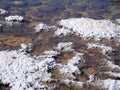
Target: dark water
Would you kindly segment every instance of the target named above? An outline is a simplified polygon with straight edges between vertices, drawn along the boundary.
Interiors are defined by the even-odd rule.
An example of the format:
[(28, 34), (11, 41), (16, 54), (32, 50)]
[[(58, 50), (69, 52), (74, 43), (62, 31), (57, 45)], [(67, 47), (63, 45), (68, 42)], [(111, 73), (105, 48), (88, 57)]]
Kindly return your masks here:
[(120, 5), (119, 0), (117, 1), (119, 2), (115, 2), (111, 0), (0, 0), (0, 8), (3, 8), (9, 11), (9, 14), (13, 15), (16, 14), (21, 15), (25, 17), (30, 21), (42, 21), (48, 23), (53, 23), (57, 20), (64, 19), (62, 18), (77, 17), (88, 17), (98, 19), (105, 19), (103, 18), (111, 19), (120, 18)]

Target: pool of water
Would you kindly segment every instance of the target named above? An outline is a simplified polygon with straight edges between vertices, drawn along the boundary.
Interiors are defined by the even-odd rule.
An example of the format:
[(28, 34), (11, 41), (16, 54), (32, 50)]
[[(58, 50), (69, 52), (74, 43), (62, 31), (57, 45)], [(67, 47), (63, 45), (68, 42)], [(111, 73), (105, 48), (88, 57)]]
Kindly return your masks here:
[(120, 18), (120, 5), (119, 0), (116, 1), (118, 2), (114, 2), (117, 0), (0, 0), (0, 8), (2, 8), (7, 10), (11, 13), (8, 14), (12, 15), (16, 14), (24, 16), (27, 20), (32, 21), (36, 21), (40, 22), (41, 21), (47, 23), (54, 23), (58, 20), (66, 18), (75, 17), (79, 18), (80, 17), (88, 17), (98, 19), (102, 19), (106, 18), (107, 19), (111, 19)]

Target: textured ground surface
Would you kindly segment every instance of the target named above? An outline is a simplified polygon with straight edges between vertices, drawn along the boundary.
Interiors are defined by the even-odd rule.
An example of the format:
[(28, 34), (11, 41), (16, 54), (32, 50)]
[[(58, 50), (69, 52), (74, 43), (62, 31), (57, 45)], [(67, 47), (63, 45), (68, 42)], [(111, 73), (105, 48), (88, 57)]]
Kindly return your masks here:
[[(0, 82), (1, 80), (0, 86), (0, 90), (46, 90), (52, 89), (57, 90), (119, 90), (120, 88), (120, 21), (119, 17), (120, 12), (119, 1), (113, 0), (114, 2), (110, 0), (105, 0), (101, 1), (97, 0), (81, 0), (81, 2), (78, 0), (63, 0), (59, 1), (57, 0), (53, 2), (52, 0), (35, 0), (37, 1), (29, 0), (23, 0), (25, 1), (19, 0), (15, 1), (5, 0), (1, 0), (0, 7), (8, 11), (4, 14), (0, 14)], [(23, 22), (13, 23), (13, 25), (8, 24), (8, 22), (4, 18), (10, 15), (17, 15), (15, 14), (23, 16), (25, 20)], [(86, 16), (88, 18), (82, 18)]]

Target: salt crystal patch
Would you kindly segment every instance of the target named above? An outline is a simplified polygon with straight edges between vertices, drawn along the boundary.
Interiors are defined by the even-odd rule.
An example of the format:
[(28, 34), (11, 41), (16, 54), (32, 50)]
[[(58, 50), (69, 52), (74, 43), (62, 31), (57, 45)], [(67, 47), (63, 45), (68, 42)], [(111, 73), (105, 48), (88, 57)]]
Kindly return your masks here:
[(68, 79), (72, 80), (76, 78), (73, 74), (73, 73), (76, 74), (81, 74), (81, 72), (77, 66), (76, 64), (82, 63), (80, 62), (85, 60), (82, 59), (83, 54), (79, 53), (75, 53), (77, 54), (71, 59), (70, 59), (66, 65), (59, 64), (58, 67), (60, 68), (58, 68), (60, 72), (60, 73), (64, 75), (64, 79)]
[[(0, 54), (1, 55), (0, 58), (0, 65), (4, 66), (7, 65), (11, 64), (13, 60), (12, 57), (13, 59), (12, 55), (13, 56), (15, 52), (14, 52), (7, 54), (6, 51), (1, 51)], [(3, 59), (5, 60), (2, 60)]]
[(103, 45), (105, 44), (94, 43), (89, 43), (87, 44), (88, 48), (89, 49), (93, 49), (91, 48), (95, 49), (96, 48), (101, 49), (103, 54), (107, 54), (105, 53), (110, 52), (113, 50), (111, 47)]
[(94, 85), (100, 86), (102, 84), (101, 80), (98, 79), (96, 75), (92, 74), (89, 76), (89, 81), (88, 79), (87, 83)]
[(61, 36), (59, 35), (61, 35), (65, 36), (71, 34), (73, 34), (73, 31), (69, 29), (65, 29), (63, 26), (63, 28), (59, 28), (55, 31), (55, 35)]
[(38, 23), (40, 24), (36, 25), (34, 29), (37, 30), (34, 32), (39, 32), (44, 29), (47, 29), (47, 25), (42, 23)]
[(87, 83), (94, 85), (104, 88), (108, 90), (120, 90), (120, 80), (108, 79), (110, 78), (103, 80), (101, 80), (94, 76), (95, 75), (91, 75), (89, 76), (90, 80), (86, 82), (89, 82)]
[(74, 64), (72, 65), (78, 64), (82, 62), (85, 62), (82, 57), (83, 57), (84, 54), (82, 53), (76, 53), (74, 57), (73, 58), (69, 60), (68, 64)]
[(64, 52), (69, 51), (74, 51), (74, 49), (72, 49), (73, 45), (73, 43), (71, 42), (62, 42), (58, 43), (58, 44), (56, 48), (57, 49), (62, 51), (66, 51)]
[(0, 27), (2, 27), (2, 24), (0, 24)]
[(120, 25), (120, 19), (116, 19), (116, 20)]
[(103, 81), (103, 86), (108, 90), (120, 90), (120, 80), (117, 80), (107, 79)]
[(63, 80), (61, 82), (66, 84), (69, 85), (70, 84), (71, 86), (71, 84), (75, 86), (73, 87), (83, 87), (85, 83), (86, 82), (75, 81), (67, 79)]
[(77, 72), (81, 73), (78, 68), (77, 66), (69, 65), (59, 65), (58, 67), (60, 68), (58, 68), (61, 74), (63, 74), (64, 77), (62, 78), (67, 79), (72, 80), (77, 78), (72, 74), (76, 72)]
[(27, 45), (23, 43), (20, 45), (22, 49), (26, 49), (27, 47)]
[(105, 72), (105, 73), (110, 75), (111, 76), (116, 77), (120, 77), (120, 73), (117, 73), (109, 71), (110, 72)]
[(52, 76), (51, 73), (48, 72), (49, 69), (55, 66), (56, 63), (55, 62), (54, 58), (45, 58), (41, 57), (43, 58), (38, 58), (36, 59), (32, 58), (24, 52), (14, 50), (12, 51), (1, 51), (0, 54), (0, 72), (3, 72), (1, 73), (0, 74), (0, 79), (3, 84), (10, 84), (11, 90), (17, 90), (15, 89), (24, 90), (22, 89), (26, 90), (30, 90), (28, 89), (34, 90), (36, 88), (46, 90), (50, 90), (53, 89), (43, 84), (44, 81), (50, 81), (52, 80), (51, 77)]
[(19, 51), (32, 51), (33, 49), (33, 44), (31, 43), (27, 44), (23, 43), (19, 46), (21, 46), (21, 50), (20, 48)]
[(2, 30), (2, 26), (4, 25), (0, 24), (0, 30)]
[(60, 54), (62, 54), (60, 52), (52, 50), (49, 50), (45, 51), (42, 53), (43, 54), (35, 58), (53, 58), (59, 55)]
[[(103, 38), (111, 39), (112, 38), (120, 38), (120, 25), (115, 24), (109, 20), (96, 20), (88, 18), (72, 18), (68, 19), (65, 19), (64, 21), (64, 19), (58, 22), (58, 24), (63, 26), (63, 27), (73, 31), (70, 32), (73, 33), (73, 32), (77, 35), (84, 38), (95, 38), (95, 40), (99, 40)], [(63, 35), (67, 35), (66, 31), (61, 30), (57, 29), (59, 30), (55, 32), (58, 32), (55, 34), (61, 35), (59, 34), (63, 33)], [(68, 34), (70, 33), (67, 29), (67, 32), (69, 32)]]
[(59, 55), (60, 53), (60, 52), (52, 50), (47, 50), (49, 51), (44, 51), (43, 54), (50, 55)]
[(0, 9), (0, 14), (4, 14), (8, 13), (6, 10), (2, 9)]
[(40, 24), (36, 25), (34, 29), (35, 29), (35, 33), (36, 31), (37, 33), (42, 31), (43, 30), (50, 30), (52, 28), (57, 28), (54, 26), (49, 26), (43, 23), (38, 23)]
[(5, 20), (9, 22), (14, 22), (15, 21), (20, 22), (24, 20), (24, 18), (23, 17), (18, 15), (13, 15), (15, 16), (11, 16), (5, 17)]
[(120, 66), (118, 65), (116, 65), (111, 61), (106, 60), (108, 66), (113, 69), (120, 69)]

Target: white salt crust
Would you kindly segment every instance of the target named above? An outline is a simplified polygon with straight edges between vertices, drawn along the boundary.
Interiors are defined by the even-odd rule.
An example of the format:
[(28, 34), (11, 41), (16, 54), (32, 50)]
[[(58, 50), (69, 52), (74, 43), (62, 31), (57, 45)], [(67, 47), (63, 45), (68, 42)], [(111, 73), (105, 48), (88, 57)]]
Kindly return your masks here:
[[(75, 65), (81, 63), (83, 61), (82, 56), (84, 54), (80, 53), (76, 53), (74, 57), (71, 59), (69, 61), (67, 65), (64, 65), (56, 62), (54, 57), (55, 57), (60, 54), (60, 52), (52, 50), (46, 51), (43, 52), (40, 56), (36, 56), (35, 58), (32, 57), (28, 54), (26, 52), (27, 49), (32, 49), (31, 46), (31, 44), (25, 45), (27, 44), (21, 44), (21, 49), (17, 50), (7, 51), (9, 50), (4, 51), (0, 51), (0, 72), (3, 72), (1, 73), (0, 74), (0, 79), (3, 84), (9, 84), (9, 85), (11, 88), (11, 90), (33, 90), (37, 88), (37, 89), (44, 90), (52, 90), (53, 88), (54, 87), (49, 87), (46, 85), (42, 83), (45, 82), (50, 82), (55, 79), (53, 79), (51, 78), (52, 74), (49, 72), (48, 71), (53, 68), (58, 67), (58, 68), (62, 74), (67, 75), (66, 78), (66, 79), (71, 78), (72, 81), (75, 77), (73, 74), (74, 73), (80, 74), (81, 73), (79, 69), (79, 68)], [(69, 72), (69, 76), (68, 74)]]
[[(51, 90), (54, 88), (50, 87), (46, 85), (42, 83), (46, 81), (48, 82), (50, 82), (54, 79), (51, 78), (52, 74), (49, 72), (48, 71), (53, 68), (55, 68), (57, 67), (60, 72), (64, 76), (62, 80), (60, 80), (67, 84), (73, 83), (71, 84), (76, 85), (81, 87), (85, 84), (93, 84), (98, 86), (102, 86), (104, 88), (108, 90), (120, 90), (120, 81), (118, 80), (109, 79), (101, 80), (98, 79), (92, 75), (90, 76), (88, 81), (86, 82), (74, 81), (76, 78), (74, 74), (80, 75), (81, 73), (80, 69), (76, 66), (82, 62), (85, 62), (82, 57), (84, 55), (81, 53), (76, 52), (73, 48), (73, 43), (71, 42), (60, 42), (55, 48), (60, 51), (67, 52), (71, 52), (75, 53), (75, 56), (70, 59), (67, 64), (64, 65), (60, 63), (57, 63), (54, 57), (56, 57), (61, 53), (53, 50), (45, 51), (39, 56), (34, 57), (36, 58), (31, 57), (30, 55), (25, 52), (28, 50), (32, 50), (32, 44), (27, 45), (23, 44), (21, 44), (21, 49), (17, 50), (7, 51), (0, 51), (0, 72), (3, 72), (1, 73), (0, 74), (0, 79), (2, 83), (6, 84), (10, 84), (11, 90), (33, 90), (37, 88), (40, 90)], [(105, 53), (112, 50), (112, 48), (104, 45), (103, 44), (101, 45), (96, 43), (94, 44), (88, 44), (88, 48), (99, 48), (101, 49), (103, 53)], [(118, 65), (114, 65), (113, 63), (108, 61), (108, 65), (113, 68), (117, 68), (120, 69), (120, 68)], [(66, 30), (74, 30), (69, 28)], [(112, 75), (116, 76), (116, 73), (112, 74)], [(68, 34), (64, 34), (62, 35), (66, 35)], [(73, 33), (75, 33), (74, 31)]]
[(103, 45), (105, 44), (93, 43), (88, 43), (87, 45), (89, 50), (90, 49), (97, 49), (95, 48), (101, 49), (103, 54), (107, 54), (105, 53), (110, 52), (113, 50), (111, 47), (107, 46)]
[(2, 24), (0, 24), (0, 29), (2, 26)]
[(104, 73), (111, 75), (110, 76), (116, 77), (120, 77), (120, 73), (118, 72), (119, 73), (109, 71)]
[(120, 24), (120, 18), (118, 19), (115, 20)]
[(65, 80), (70, 79), (68, 80), (72, 80), (76, 78), (74, 75), (75, 74), (76, 74), (80, 75), (81, 73), (80, 69), (77, 67), (77, 63), (78, 64), (82, 62), (84, 62), (83, 57), (82, 59), (83, 55), (82, 53), (76, 53), (74, 57), (67, 61), (69, 62), (65, 65), (60, 64), (59, 63), (58, 68), (61, 74), (63, 74), (64, 78), (63, 79)]
[(0, 9), (0, 15), (3, 15), (9, 12), (5, 11), (7, 10), (2, 9)]
[(52, 28), (53, 29), (57, 27), (53, 26), (49, 26), (43, 23), (40, 23), (34, 27), (36, 33), (43, 31), (42, 30), (46, 31), (44, 30), (48, 31)]
[(94, 85), (104, 88), (106, 90), (120, 90), (120, 80), (116, 80), (108, 78), (109, 79), (101, 80), (96, 77), (97, 76), (91, 75), (90, 74), (89, 79), (87, 82), (93, 85)]
[(103, 38), (109, 39), (114, 38), (120, 38), (120, 25), (118, 25), (114, 23), (110, 20), (98, 20), (87, 18), (71, 18), (67, 19), (64, 19), (58, 22), (58, 24), (62, 26), (62, 28), (58, 28), (56, 32), (55, 31), (55, 35), (67, 35), (76, 33), (75, 34), (75, 35), (85, 38), (94, 38), (95, 40), (99, 40)]
[(35, 29), (35, 32), (39, 32), (44, 29), (48, 29), (48, 26), (46, 24), (40, 23), (37, 25), (36, 25), (34, 29)]
[(14, 16), (10, 15), (12, 16), (5, 17), (5, 20), (9, 22), (15, 22), (13, 21), (17, 22), (20, 22), (24, 20), (24, 17), (17, 15), (12, 15)]
[(58, 43), (58, 44), (56, 48), (57, 49), (64, 52), (70, 52), (75, 50), (71, 47), (73, 47), (73, 43), (71, 42), (62, 42)]
[(120, 70), (120, 66), (118, 65), (116, 65), (111, 61), (106, 60), (107, 65), (111, 68), (113, 69), (117, 69)]
[[(3, 72), (1, 73), (0, 74), (0, 79), (2, 83), (6, 84), (10, 84), (11, 90), (34, 90), (38, 88), (38, 89), (43, 90), (51, 90), (53, 89), (43, 84), (44, 81), (48, 81), (50, 82), (52, 80), (51, 75), (52, 74), (47, 71), (55, 66), (55, 59), (51, 57), (39, 57), (36, 59), (33, 58), (29, 55), (24, 52), (14, 50), (12, 51), (1, 51), (0, 54), (0, 72)], [(54, 54), (53, 52), (52, 54)]]

